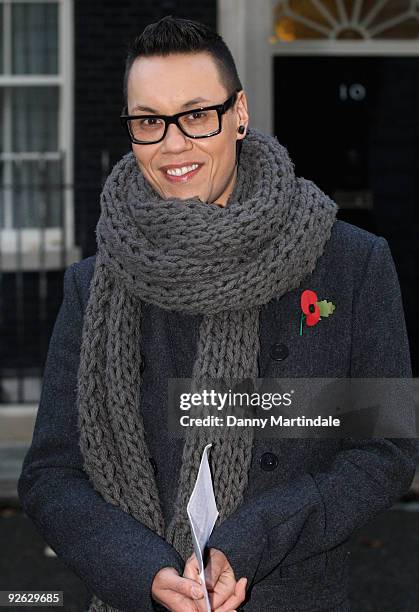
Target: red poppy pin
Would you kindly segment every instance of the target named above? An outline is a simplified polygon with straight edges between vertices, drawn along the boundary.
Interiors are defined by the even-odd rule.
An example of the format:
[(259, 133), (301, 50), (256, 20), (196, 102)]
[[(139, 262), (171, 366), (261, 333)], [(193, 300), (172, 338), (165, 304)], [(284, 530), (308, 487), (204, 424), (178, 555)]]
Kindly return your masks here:
[(327, 317), (333, 314), (336, 307), (333, 303), (326, 300), (319, 301), (316, 293), (311, 290), (305, 290), (301, 295), (301, 308), (302, 312), (300, 322), (300, 336), (303, 332), (303, 323), (304, 319), (307, 326), (313, 326), (318, 323), (321, 317)]

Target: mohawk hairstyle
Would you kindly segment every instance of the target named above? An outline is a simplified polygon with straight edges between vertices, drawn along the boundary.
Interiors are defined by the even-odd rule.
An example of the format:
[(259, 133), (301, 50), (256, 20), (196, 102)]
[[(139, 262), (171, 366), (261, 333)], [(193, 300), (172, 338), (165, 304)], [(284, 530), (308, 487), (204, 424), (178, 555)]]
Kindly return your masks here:
[(127, 105), (127, 89), (129, 73), (134, 62), (138, 57), (163, 56), (175, 53), (193, 53), (206, 52), (213, 58), (218, 68), (220, 80), (229, 95), (234, 91), (243, 89), (239, 78), (234, 60), (228, 47), (220, 35), (204, 24), (199, 22), (175, 17), (171, 15), (164, 17), (157, 22), (148, 25), (129, 47), (126, 59), (123, 86), (124, 103)]

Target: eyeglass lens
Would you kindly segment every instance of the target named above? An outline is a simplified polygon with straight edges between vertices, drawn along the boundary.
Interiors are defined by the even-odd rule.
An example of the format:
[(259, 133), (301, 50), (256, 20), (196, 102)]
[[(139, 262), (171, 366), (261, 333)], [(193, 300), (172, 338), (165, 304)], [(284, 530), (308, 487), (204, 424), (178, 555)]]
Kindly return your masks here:
[[(208, 110), (206, 111), (198, 111), (179, 117), (179, 123), (187, 135), (194, 137), (205, 136), (219, 129), (219, 122), (217, 110)], [(162, 137), (165, 127), (165, 122), (162, 118), (145, 117), (143, 118), (133, 119), (129, 120), (129, 126), (131, 134), (136, 140), (140, 140), (144, 142), (153, 142), (158, 140)]]

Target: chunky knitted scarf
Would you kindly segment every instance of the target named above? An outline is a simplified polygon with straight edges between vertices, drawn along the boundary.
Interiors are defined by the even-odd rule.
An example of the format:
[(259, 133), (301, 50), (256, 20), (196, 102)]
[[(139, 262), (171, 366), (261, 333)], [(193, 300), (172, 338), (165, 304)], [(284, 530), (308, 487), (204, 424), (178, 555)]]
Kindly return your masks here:
[[(248, 130), (239, 158), (237, 180), (225, 207), (203, 202), (196, 196), (190, 199), (162, 198), (144, 178), (132, 153), (127, 154), (115, 165), (104, 186), (101, 198), (101, 215), (96, 229), (98, 250), (84, 321), (77, 390), (81, 450), (85, 469), (94, 487), (106, 501), (119, 507), (171, 543), (185, 561), (193, 551), (186, 509), (196, 478), (204, 446), (211, 440), (210, 462), (219, 516), (216, 526), (226, 519), (242, 502), (252, 456), (253, 428), (212, 433), (204, 428), (188, 428), (183, 450), (181, 471), (174, 513), (169, 524), (165, 525), (153, 470), (149, 458), (141, 412), (141, 309), (144, 301), (169, 311), (203, 315), (192, 379), (237, 380), (258, 378), (259, 316), (261, 306), (295, 288), (312, 272), (328, 241), (337, 211), (337, 205), (311, 181), (296, 177), (287, 150), (274, 138), (253, 128)], [(89, 610), (112, 610), (95, 596)]]

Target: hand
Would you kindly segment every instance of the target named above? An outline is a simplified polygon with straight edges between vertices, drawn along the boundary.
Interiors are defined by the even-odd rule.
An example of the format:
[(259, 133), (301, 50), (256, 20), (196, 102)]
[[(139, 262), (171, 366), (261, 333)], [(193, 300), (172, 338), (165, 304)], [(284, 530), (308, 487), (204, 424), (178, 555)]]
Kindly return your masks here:
[(164, 567), (157, 572), (153, 580), (151, 590), (152, 596), (155, 601), (173, 612), (201, 612), (206, 607), (198, 607), (198, 602), (203, 601), (205, 606), (204, 595), (199, 581), (181, 577), (176, 569), (172, 567)]
[[(211, 608), (215, 612), (229, 612), (234, 611), (245, 600), (246, 592), (247, 578), (243, 577), (238, 581), (236, 581), (233, 569), (225, 555), (218, 549), (211, 548), (209, 551), (208, 561), (204, 571)], [(198, 562), (194, 553), (188, 560), (185, 566), (183, 575), (193, 580), (199, 579), (199, 569)], [(201, 609), (205, 610), (205, 606)]]

